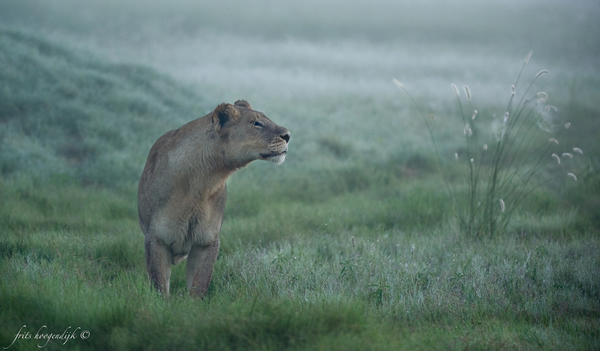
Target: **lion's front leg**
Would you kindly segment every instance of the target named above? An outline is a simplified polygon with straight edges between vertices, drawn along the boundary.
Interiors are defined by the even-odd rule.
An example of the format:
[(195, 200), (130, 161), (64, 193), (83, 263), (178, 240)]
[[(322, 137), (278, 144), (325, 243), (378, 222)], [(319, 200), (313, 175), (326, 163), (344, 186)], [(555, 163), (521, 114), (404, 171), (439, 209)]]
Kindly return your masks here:
[(188, 290), (192, 296), (199, 296), (202, 298), (206, 295), (212, 276), (213, 269), (219, 250), (219, 243), (218, 239), (215, 243), (207, 246), (201, 246), (197, 245), (193, 246), (188, 256), (186, 270), (187, 286)]
[(171, 253), (168, 248), (156, 240), (147, 237), (145, 241), (145, 249), (147, 268), (150, 279), (154, 288), (155, 288), (165, 297), (169, 297), (169, 283), (171, 271), (172, 261)]

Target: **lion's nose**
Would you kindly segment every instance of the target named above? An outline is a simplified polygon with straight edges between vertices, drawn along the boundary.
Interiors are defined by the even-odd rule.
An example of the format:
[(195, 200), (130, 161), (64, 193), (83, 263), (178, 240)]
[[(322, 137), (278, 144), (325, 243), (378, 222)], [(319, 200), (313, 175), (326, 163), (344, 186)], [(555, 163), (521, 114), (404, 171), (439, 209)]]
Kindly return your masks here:
[(287, 133), (280, 135), (281, 138), (287, 142), (285, 143), (288, 143), (291, 137), (290, 133), (289, 132), (285, 132)]

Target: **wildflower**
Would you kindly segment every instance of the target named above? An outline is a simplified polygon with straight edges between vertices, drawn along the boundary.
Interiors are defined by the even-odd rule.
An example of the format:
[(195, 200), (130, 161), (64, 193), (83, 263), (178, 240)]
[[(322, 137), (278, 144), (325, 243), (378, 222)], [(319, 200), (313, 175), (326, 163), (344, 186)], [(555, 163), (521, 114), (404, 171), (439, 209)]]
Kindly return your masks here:
[(570, 177), (575, 181), (577, 181), (577, 177), (572, 173), (568, 172), (570, 173), (567, 173), (567, 176)]
[(499, 200), (501, 208), (501, 212), (504, 212), (505, 210), (505, 204), (503, 200), (504, 199), (501, 199)]
[(573, 151), (578, 153), (582, 155), (583, 155), (583, 153), (581, 149), (577, 147), (575, 147), (574, 146)]
[(552, 157), (556, 159), (558, 164), (560, 164), (560, 158), (557, 154), (553, 153), (552, 156)]
[(550, 142), (552, 142), (558, 145), (559, 144), (558, 140), (554, 138), (550, 138), (549, 141)]

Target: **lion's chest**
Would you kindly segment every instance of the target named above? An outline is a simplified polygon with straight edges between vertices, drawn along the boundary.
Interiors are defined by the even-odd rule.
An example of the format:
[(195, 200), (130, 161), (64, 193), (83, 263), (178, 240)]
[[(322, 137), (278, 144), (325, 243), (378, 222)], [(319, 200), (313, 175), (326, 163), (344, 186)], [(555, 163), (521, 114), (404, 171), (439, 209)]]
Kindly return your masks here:
[(169, 247), (174, 258), (178, 257), (182, 258), (188, 254), (193, 246), (205, 246), (213, 244), (218, 241), (223, 217), (224, 205), (224, 193), (222, 201), (214, 201), (219, 200), (221, 196), (216, 199), (209, 199), (180, 194), (180, 196), (173, 196), (163, 210), (161, 210), (154, 227), (156, 234), (165, 245)]

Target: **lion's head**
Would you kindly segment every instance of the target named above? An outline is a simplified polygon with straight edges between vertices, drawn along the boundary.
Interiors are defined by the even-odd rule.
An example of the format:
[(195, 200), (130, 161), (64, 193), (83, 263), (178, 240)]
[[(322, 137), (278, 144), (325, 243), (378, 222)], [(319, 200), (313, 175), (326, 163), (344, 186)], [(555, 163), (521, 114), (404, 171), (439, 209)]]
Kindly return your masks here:
[(213, 129), (217, 133), (222, 149), (222, 153), (225, 159), (243, 167), (250, 162), (257, 159), (268, 160), (280, 164), (284, 161), (287, 153), (290, 133), (287, 129), (277, 125), (260, 112), (254, 111), (248, 101), (238, 100), (233, 105), (225, 103), (220, 105), (213, 111), (212, 116)]

